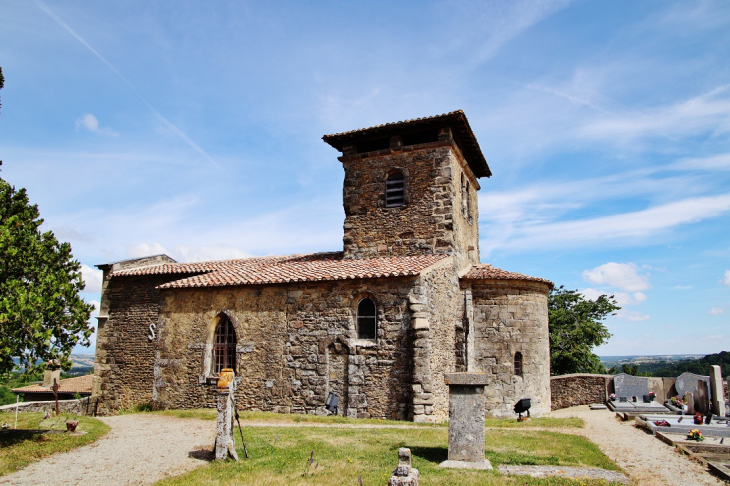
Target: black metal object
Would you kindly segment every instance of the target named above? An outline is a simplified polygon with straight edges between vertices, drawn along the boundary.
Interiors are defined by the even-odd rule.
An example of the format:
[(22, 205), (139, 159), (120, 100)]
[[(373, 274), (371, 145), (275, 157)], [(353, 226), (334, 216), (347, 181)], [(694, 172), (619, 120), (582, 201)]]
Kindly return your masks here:
[(239, 431), (241, 436), (243, 448), (244, 448), (244, 453), (246, 458), (250, 458), (249, 457), (247, 449), (242, 431), (242, 428), (240, 422), (238, 410), (234, 400), (234, 408), (235, 418), (237, 422), (239, 427)]
[(336, 415), (338, 411), (338, 407), (339, 399), (335, 393), (331, 392), (330, 392), (326, 401), (325, 408), (330, 412)]
[(523, 398), (516, 403), (514, 407), (514, 412), (519, 414), (519, 420), (522, 420), (522, 413), (526, 412), (528, 417), (530, 417), (529, 409), (531, 408), (531, 398)]

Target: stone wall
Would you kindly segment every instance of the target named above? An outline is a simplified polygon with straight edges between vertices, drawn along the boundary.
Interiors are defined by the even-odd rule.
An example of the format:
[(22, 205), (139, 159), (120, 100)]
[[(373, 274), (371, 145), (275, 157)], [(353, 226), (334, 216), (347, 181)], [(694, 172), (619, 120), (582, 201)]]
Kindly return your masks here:
[[(123, 407), (128, 408), (135, 404), (152, 400), (152, 383), (155, 352), (150, 340), (150, 324), (157, 324), (159, 307), (159, 292), (155, 287), (174, 278), (167, 277), (115, 277), (105, 281), (104, 300), (109, 304), (101, 306), (106, 318), (99, 319), (92, 391), (92, 397), (101, 399), (98, 413), (105, 414)], [(176, 274), (175, 278), (184, 278)]]
[[(343, 236), (345, 258), (364, 258), (386, 255), (408, 255), (453, 252), (460, 267), (465, 267), (462, 257), (475, 264), (479, 262), (476, 191), (479, 186), (456, 145), (449, 140), (399, 148), (339, 157), (345, 170), (343, 204), (346, 217)], [(398, 207), (385, 208), (385, 180), (395, 170), (403, 172), (406, 186), (406, 205)], [(460, 182), (463, 173), (470, 184), (469, 205), (472, 213), (470, 218), (465, 217), (461, 209), (462, 204)]]
[[(61, 413), (80, 415), (85, 415), (87, 407), (90, 415), (93, 411), (92, 406), (89, 404), (90, 398), (86, 397), (81, 399), (67, 400), (59, 400), (59, 409)], [(19, 412), (55, 412), (55, 400), (53, 401), (18, 402), (17, 407)], [(16, 408), (16, 404), (11, 404), (0, 406), (0, 412), (15, 412)]]
[[(171, 289), (162, 291), (159, 342), (147, 344), (160, 350), (155, 363), (154, 395), (157, 400), (176, 408), (213, 407), (216, 397), (208, 382), (211, 377), (210, 351), (218, 315), (225, 312), (234, 324), (238, 341), (236, 371), (239, 380), (236, 401), (243, 409), (325, 414), (324, 405), (329, 392), (334, 391), (340, 398), (340, 414), (356, 417), (407, 419), (410, 415), (412, 370), (410, 296), (417, 278), (392, 278), (352, 281), (193, 289)], [(365, 297), (371, 298), (377, 306), (378, 326), (377, 341), (357, 340), (356, 315), (358, 302)], [(150, 379), (145, 386), (152, 388)]]
[[(551, 409), (550, 386), (550, 364), (547, 304), (548, 283), (508, 280), (487, 280), (461, 284), (467, 294), (471, 294), (472, 309), (465, 309), (466, 315), (471, 316), (468, 350), (469, 371), (491, 373), (492, 380), (485, 390), (487, 398), (487, 415), (497, 417), (512, 417), (514, 404), (521, 398), (531, 398), (531, 414), (535, 416), (547, 415)], [(515, 375), (514, 358), (517, 351), (522, 354), (522, 376)]]
[(581, 374), (571, 374), (551, 377), (550, 382), (552, 401), (552, 410), (560, 409), (578, 405), (586, 405), (594, 403), (605, 403), (608, 398), (609, 394), (613, 392), (613, 375)]

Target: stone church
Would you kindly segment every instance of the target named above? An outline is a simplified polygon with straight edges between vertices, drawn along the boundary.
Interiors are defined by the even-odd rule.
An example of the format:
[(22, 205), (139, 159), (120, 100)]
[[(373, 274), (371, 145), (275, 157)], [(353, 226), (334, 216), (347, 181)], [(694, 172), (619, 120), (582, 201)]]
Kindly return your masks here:
[(480, 263), (477, 194), (481, 179), (492, 175), (463, 111), (323, 136), (323, 140), (343, 154), (339, 158), (344, 170), (343, 201), (345, 215), (343, 251), (190, 263), (179, 263), (164, 255), (99, 265), (104, 275), (100, 309), (92, 400), (99, 399), (99, 412), (112, 413), (122, 407), (153, 401), (172, 408), (214, 407), (216, 378), (222, 368), (233, 368), (239, 381), (236, 399), (240, 409), (322, 414), (330, 392), (339, 397), (339, 415), (432, 422), (448, 419), (448, 390), (443, 374), (456, 371), (488, 372), (491, 383), (485, 388), (489, 416), (514, 417), (513, 404), (521, 398), (531, 397), (534, 417), (550, 412), (550, 376), (547, 295), (553, 284), (547, 280), (514, 273)]

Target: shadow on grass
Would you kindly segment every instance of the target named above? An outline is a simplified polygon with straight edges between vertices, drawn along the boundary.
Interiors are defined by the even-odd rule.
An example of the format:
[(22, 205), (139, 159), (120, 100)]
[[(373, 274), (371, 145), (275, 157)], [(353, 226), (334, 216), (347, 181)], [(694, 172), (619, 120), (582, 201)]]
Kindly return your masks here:
[(448, 448), (440, 447), (421, 447), (417, 446), (410, 448), (413, 456), (420, 458), (433, 463), (438, 464), (448, 459)]
[(58, 430), (28, 429), (30, 430), (17, 429), (19, 430), (8, 430), (0, 433), (0, 447), (4, 448), (10, 446), (29, 440), (36, 441), (41, 440), (44, 435), (51, 434), (59, 434), (65, 432)]

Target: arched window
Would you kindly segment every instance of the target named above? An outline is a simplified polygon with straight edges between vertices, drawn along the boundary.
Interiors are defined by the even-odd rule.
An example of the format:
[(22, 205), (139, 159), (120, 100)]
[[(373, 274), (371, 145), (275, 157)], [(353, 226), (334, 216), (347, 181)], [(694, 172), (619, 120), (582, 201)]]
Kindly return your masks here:
[(359, 302), (357, 314), (358, 338), (372, 340), (376, 339), (377, 331), (376, 307), (374, 302), (368, 298), (364, 298)]
[(400, 172), (392, 172), (386, 180), (386, 207), (396, 207), (405, 205), (405, 180), (403, 174)]
[(516, 352), (514, 356), (514, 374), (517, 376), (523, 376), (523, 360), (522, 353), (520, 352)]
[(236, 348), (236, 338), (234, 326), (229, 317), (221, 314), (219, 322), (216, 328), (214, 339), (213, 358), (213, 375), (219, 375), (222, 370), (228, 368), (235, 370)]

